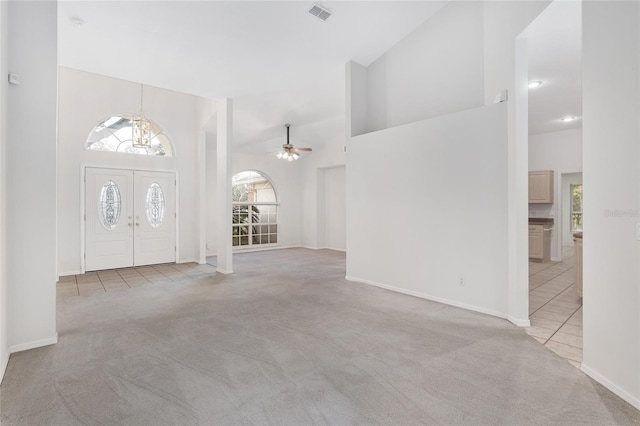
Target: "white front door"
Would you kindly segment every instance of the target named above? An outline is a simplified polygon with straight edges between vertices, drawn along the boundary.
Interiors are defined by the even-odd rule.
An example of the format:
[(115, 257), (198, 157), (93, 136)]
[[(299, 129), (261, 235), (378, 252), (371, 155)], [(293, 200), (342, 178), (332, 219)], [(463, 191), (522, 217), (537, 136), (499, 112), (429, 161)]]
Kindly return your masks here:
[(85, 248), (86, 252), (85, 270), (90, 271), (171, 262), (175, 262), (175, 177), (173, 173), (91, 168), (86, 168), (85, 203)]
[(172, 262), (175, 262), (175, 175), (171, 173), (134, 171), (134, 217), (135, 221), (134, 236), (134, 262), (135, 266)]

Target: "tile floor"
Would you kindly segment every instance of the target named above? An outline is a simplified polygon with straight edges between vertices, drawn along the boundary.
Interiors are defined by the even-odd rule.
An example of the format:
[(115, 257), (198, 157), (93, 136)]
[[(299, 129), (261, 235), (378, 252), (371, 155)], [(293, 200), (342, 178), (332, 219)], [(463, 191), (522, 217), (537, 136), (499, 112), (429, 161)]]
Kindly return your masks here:
[(199, 278), (216, 273), (215, 266), (208, 264), (201, 265), (194, 263), (174, 264), (176, 263), (116, 269), (94, 272), (90, 272), (80, 275), (65, 276), (61, 277), (57, 285), (57, 298), (89, 295), (98, 292), (121, 290), (163, 282), (172, 282)]
[(527, 333), (551, 350), (567, 360), (579, 369), (582, 361), (582, 298), (575, 290), (573, 282), (574, 264), (573, 247), (563, 247), (563, 260), (559, 262), (548, 262), (542, 263), (530, 262), (529, 266), (530, 276), (529, 282), (530, 294), (529, 303), (531, 327), (527, 328)]

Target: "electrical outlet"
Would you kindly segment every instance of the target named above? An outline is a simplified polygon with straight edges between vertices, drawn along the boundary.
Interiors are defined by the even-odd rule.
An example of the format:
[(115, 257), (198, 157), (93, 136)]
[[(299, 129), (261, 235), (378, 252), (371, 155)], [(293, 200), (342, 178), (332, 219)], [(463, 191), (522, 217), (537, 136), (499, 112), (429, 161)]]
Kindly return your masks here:
[(459, 286), (463, 286), (465, 285), (464, 281), (464, 277), (462, 276), (460, 276), (458, 280), (458, 282)]

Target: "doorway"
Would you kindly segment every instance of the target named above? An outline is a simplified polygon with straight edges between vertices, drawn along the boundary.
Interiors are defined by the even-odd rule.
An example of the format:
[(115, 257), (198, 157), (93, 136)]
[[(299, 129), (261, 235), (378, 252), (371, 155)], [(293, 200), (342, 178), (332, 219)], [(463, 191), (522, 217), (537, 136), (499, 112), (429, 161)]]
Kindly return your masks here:
[(175, 173), (117, 169), (91, 168), (87, 167), (85, 173), (85, 270), (90, 271), (175, 262), (176, 256), (176, 244)]

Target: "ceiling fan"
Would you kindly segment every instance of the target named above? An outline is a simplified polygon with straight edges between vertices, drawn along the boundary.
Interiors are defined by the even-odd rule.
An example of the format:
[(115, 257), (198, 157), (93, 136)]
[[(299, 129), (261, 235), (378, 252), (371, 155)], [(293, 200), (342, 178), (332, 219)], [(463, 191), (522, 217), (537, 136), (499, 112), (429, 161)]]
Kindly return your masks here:
[(301, 151), (305, 151), (309, 152), (313, 150), (310, 148), (296, 148), (290, 143), (289, 136), (289, 132), (290, 124), (285, 124), (287, 131), (287, 142), (282, 145), (282, 151), (277, 154), (277, 159), (284, 159), (290, 162), (298, 159)]

